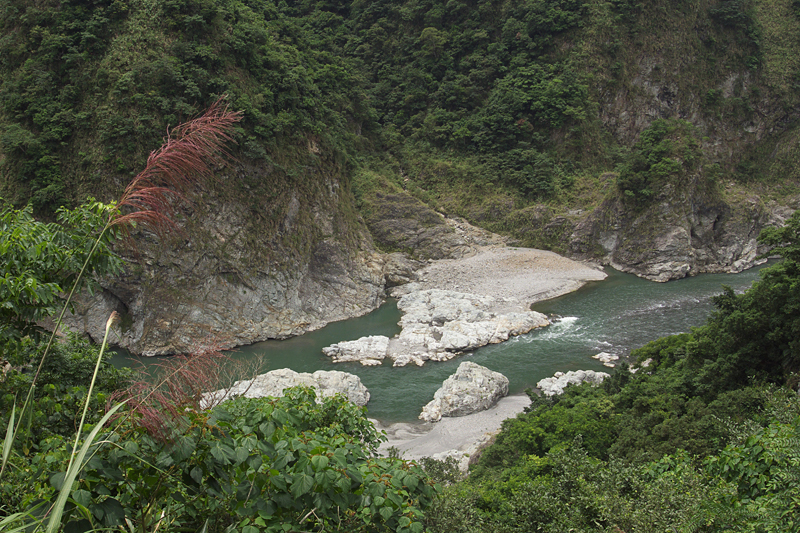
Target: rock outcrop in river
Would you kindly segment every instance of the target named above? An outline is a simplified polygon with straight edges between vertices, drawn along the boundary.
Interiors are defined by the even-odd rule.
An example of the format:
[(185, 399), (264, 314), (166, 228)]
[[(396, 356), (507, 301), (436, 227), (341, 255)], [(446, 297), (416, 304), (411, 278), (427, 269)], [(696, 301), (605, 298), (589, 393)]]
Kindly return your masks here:
[(590, 370), (577, 370), (579, 371), (556, 372), (553, 377), (541, 379), (536, 386), (540, 389), (544, 395), (549, 396), (562, 394), (565, 388), (570, 385), (576, 385), (588, 382), (595, 386), (601, 384), (604, 379), (611, 376), (607, 373)]
[(455, 417), (464, 416), (491, 408), (501, 398), (508, 394), (509, 381), (505, 376), (470, 361), (465, 361), (460, 364), (456, 372), (444, 381), (441, 388), (436, 391), (433, 400), (424, 406), (418, 418), (430, 422), (437, 422), (443, 417)]
[(394, 359), (397, 366), (411, 362), (419, 363), (427, 359), (442, 361), (449, 359), (460, 353), (480, 347), (505, 341), (512, 336), (527, 333), (534, 329), (550, 325), (544, 314), (532, 311), (509, 311), (509, 307), (520, 303), (481, 295), (434, 289), (411, 292), (398, 300), (398, 307), (403, 313), (400, 323), (402, 330), (397, 339), (400, 347), (395, 350), (403, 355)]
[(431, 289), (409, 292), (398, 301), (398, 308), (404, 313), (400, 322), (403, 331), (394, 339), (381, 336), (363, 337), (357, 340), (338, 343), (322, 349), (324, 354), (333, 358), (334, 362), (358, 361), (365, 365), (379, 364), (384, 358), (389, 357), (394, 361), (394, 366), (402, 366), (412, 363), (422, 366), (427, 360), (442, 361), (448, 360), (466, 351), (507, 340), (512, 336), (519, 335), (549, 324), (545, 316), (539, 312), (521, 310), (520, 302), (510, 300), (444, 290)]

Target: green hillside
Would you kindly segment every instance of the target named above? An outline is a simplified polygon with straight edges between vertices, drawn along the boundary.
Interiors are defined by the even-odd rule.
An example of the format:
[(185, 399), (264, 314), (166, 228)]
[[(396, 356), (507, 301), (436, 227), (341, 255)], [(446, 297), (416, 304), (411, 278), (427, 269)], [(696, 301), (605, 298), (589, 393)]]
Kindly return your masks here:
[[(147, 2), (9, 2), (2, 5), (0, 113), (2, 195), (19, 204), (30, 200), (43, 213), (99, 190), (112, 195), (162, 138), (168, 127), (196, 114), (221, 94), (228, 94), (231, 106), (246, 113), (237, 138), (242, 161), (271, 166), (300, 182), (311, 178), (305, 170), (309, 154), (361, 181), (361, 193), (369, 190), (377, 175), (407, 188), (434, 205), (501, 229), (514, 221), (492, 213), (491, 205), (506, 201), (518, 209), (536, 201), (559, 205), (592, 206), (607, 194), (621, 194), (638, 203), (647, 202), (665, 183), (692, 172), (704, 180), (763, 184), (775, 194), (787, 194), (775, 185), (795, 181), (797, 94), (795, 86), (800, 69), (800, 18), (791, 0), (738, 0), (686, 2), (579, 1), (473, 2), (255, 2), (226, 0)], [(689, 121), (680, 134), (689, 144), (671, 142), (643, 155), (639, 135), (658, 119)], [(608, 171), (621, 175), (616, 187), (602, 193), (597, 178)]]

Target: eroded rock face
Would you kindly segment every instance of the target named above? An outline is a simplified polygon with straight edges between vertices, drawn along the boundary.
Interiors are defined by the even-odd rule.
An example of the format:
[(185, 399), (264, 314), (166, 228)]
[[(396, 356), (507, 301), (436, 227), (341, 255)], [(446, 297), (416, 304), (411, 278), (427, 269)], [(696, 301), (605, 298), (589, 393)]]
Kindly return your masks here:
[(368, 403), (370, 395), (367, 389), (361, 382), (359, 377), (348, 373), (337, 371), (317, 371), (312, 374), (295, 372), (289, 369), (279, 369), (258, 376), (251, 380), (238, 381), (229, 389), (223, 389), (205, 394), (203, 401), (204, 405), (216, 404), (227, 399), (242, 396), (249, 398), (274, 397), (282, 396), (284, 389), (296, 386), (306, 386), (315, 388), (319, 397), (329, 397), (340, 393), (345, 394), (350, 401), (359, 406), (364, 406)]
[[(266, 340), (285, 338), (317, 329), (328, 323), (364, 314), (378, 307), (384, 298), (384, 257), (373, 250), (372, 241), (362, 221), (352, 216), (351, 196), (340, 193), (337, 180), (319, 175), (316, 188), (303, 195), (283, 186), (284, 194), (270, 201), (249, 192), (238, 182), (202, 203), (196, 203), (181, 222), (182, 230), (163, 242), (145, 233), (134, 235), (136, 254), (130, 252), (127, 271), (121, 276), (103, 282), (104, 291), (92, 298), (85, 297), (77, 305), (76, 314), (66, 320), (67, 327), (87, 333), (96, 341), (102, 339), (105, 320), (114, 309), (123, 316), (121, 335), (112, 342), (139, 355), (164, 355), (192, 352), (196, 345), (212, 338), (222, 349)], [(252, 177), (248, 174), (232, 178), (250, 183), (275, 183), (274, 175)]]
[[(545, 206), (533, 206), (510, 215), (508, 223), (514, 226), (513, 233), (532, 246), (556, 249), (575, 259), (596, 261), (653, 281), (666, 281), (704, 273), (740, 272), (757, 264), (759, 255), (765, 251), (758, 246), (757, 238), (762, 229), (769, 226), (781, 226), (794, 210), (790, 207), (766, 204), (755, 196), (738, 199), (734, 202), (724, 201), (718, 193), (703, 188), (699, 177), (686, 177), (695, 182), (677, 187), (668, 184), (646, 208), (638, 209), (617, 196), (607, 199), (591, 211), (574, 210), (558, 216)], [(615, 188), (615, 174), (605, 174), (599, 178), (606, 188)]]
[(415, 281), (417, 277), (416, 271), (420, 269), (425, 263), (409, 258), (407, 254), (399, 252), (388, 254), (383, 258), (385, 259), (383, 272), (387, 288), (398, 286)]
[(404, 250), (417, 259), (437, 259), (462, 257), (473, 252), (473, 248), (463, 235), (446, 223), (444, 217), (414, 197), (404, 192), (386, 194), (378, 192), (369, 200), (371, 204), (370, 213), (366, 220), (368, 226), (376, 242), (387, 248)]
[(565, 388), (569, 385), (575, 385), (588, 382), (595, 386), (599, 385), (602, 381), (610, 376), (608, 373), (589, 370), (580, 370), (576, 371), (568, 371), (567, 373), (557, 372), (550, 378), (545, 378), (537, 382), (537, 386), (545, 396), (550, 396), (562, 394)]
[(464, 416), (490, 408), (501, 398), (507, 395), (509, 382), (505, 376), (469, 361), (465, 361), (460, 364), (456, 372), (445, 380), (442, 386), (434, 395), (434, 399), (425, 406), (418, 418), (430, 422), (437, 422), (443, 417), (453, 417)]
[(735, 206), (707, 197), (689, 188), (678, 190), (668, 187), (657, 202), (642, 212), (632, 213), (618, 200), (607, 201), (574, 227), (569, 246), (573, 256), (582, 257), (601, 255), (602, 261), (618, 269), (656, 281), (665, 281), (708, 272), (738, 272), (755, 265), (760, 251), (756, 240), (763, 227), (782, 222), (778, 211), (771, 212), (757, 199), (746, 200)]

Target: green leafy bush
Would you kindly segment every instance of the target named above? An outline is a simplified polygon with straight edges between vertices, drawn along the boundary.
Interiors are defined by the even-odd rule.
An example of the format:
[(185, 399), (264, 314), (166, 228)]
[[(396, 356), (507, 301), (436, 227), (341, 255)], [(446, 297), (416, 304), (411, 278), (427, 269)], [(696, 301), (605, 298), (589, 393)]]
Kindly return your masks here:
[[(167, 442), (157, 439), (137, 424), (136, 415), (119, 420), (117, 429), (96, 446), (93, 456), (73, 490), (71, 498), (73, 505), (64, 515), (64, 527), (119, 527), (129, 523), (137, 529), (165, 528), (241, 532), (303, 530), (422, 532), (424, 511), (430, 504), (437, 489), (419, 466), (397, 459), (378, 458), (372, 455), (384, 437), (376, 431), (360, 409), (341, 396), (322, 399), (318, 402), (313, 389), (288, 389), (284, 398), (238, 399), (225, 402), (209, 411), (185, 411), (181, 417), (182, 431)], [(47, 480), (33, 475), (29, 481), (33, 494), (45, 499), (59, 488), (59, 475)], [(52, 450), (46, 452), (54, 461), (62, 456)], [(30, 497), (29, 506), (38, 502)]]
[(111, 229), (104, 233), (98, 249), (91, 253), (95, 241), (108, 219), (109, 211), (113, 206), (91, 201), (73, 210), (62, 208), (57, 211), (58, 223), (45, 223), (34, 220), (30, 205), (18, 211), (0, 199), (0, 254), (3, 258), (0, 268), (0, 358), (11, 358), (21, 338), (28, 335), (36, 336), (42, 331), (37, 322), (50, 317), (60, 311), (63, 305), (62, 294), (71, 289), (85, 262), (89, 258), (84, 284), (93, 285), (92, 276), (118, 273), (121, 268), (121, 260), (110, 250), (110, 245), (118, 236), (118, 231)]
[(640, 138), (619, 168), (617, 187), (629, 199), (642, 204), (649, 202), (662, 191), (667, 184), (677, 184), (686, 180), (686, 176), (697, 170), (701, 157), (700, 145), (693, 126), (688, 121), (671, 119), (656, 119), (646, 130), (641, 133)]

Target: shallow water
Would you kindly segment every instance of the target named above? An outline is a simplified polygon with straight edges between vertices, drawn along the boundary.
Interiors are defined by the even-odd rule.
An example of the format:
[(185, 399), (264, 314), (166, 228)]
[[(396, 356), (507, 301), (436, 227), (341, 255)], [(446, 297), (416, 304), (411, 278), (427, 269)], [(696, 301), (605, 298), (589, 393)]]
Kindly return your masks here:
[[(556, 372), (581, 369), (609, 370), (590, 356), (602, 351), (624, 356), (657, 337), (689, 331), (692, 326), (701, 326), (713, 308), (711, 297), (720, 293), (724, 283), (738, 292), (745, 290), (758, 278), (757, 268), (738, 274), (708, 274), (665, 283), (651, 282), (607, 268), (608, 278), (600, 282), (593, 282), (573, 293), (535, 305), (534, 310), (564, 317), (555, 324), (497, 345), (488, 346), (446, 362), (428, 362), (422, 367), (410, 366), (394, 368), (388, 360), (382, 366), (364, 367), (357, 363), (333, 363), (321, 353), (322, 348), (333, 343), (369, 335), (392, 336), (399, 332), (398, 322), (400, 317), (395, 300), (389, 300), (379, 309), (365, 316), (331, 324), (319, 330), (283, 341), (267, 341), (234, 350), (234, 358), (257, 362), (262, 372), (282, 368), (290, 368), (299, 372), (312, 372), (316, 370), (341, 370), (358, 375), (372, 395), (368, 406), (369, 416), (386, 423), (416, 420), (422, 406), (432, 399), (434, 393), (463, 360), (470, 360), (506, 375), (510, 381), (510, 394), (519, 393)], [(132, 357), (117, 360), (123, 364), (130, 364)]]

